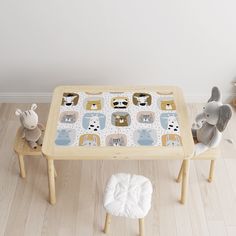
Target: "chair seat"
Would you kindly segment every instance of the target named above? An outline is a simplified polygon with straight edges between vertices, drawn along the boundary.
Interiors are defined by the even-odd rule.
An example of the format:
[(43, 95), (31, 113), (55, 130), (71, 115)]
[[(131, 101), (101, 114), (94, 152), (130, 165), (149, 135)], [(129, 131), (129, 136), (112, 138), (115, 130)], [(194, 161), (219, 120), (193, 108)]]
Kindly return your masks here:
[(22, 155), (35, 156), (41, 156), (41, 146), (37, 146), (37, 148), (36, 149), (32, 149), (29, 145), (27, 141), (23, 138), (22, 137), (23, 128), (21, 126), (17, 131), (15, 139), (14, 148), (15, 152)]
[(192, 160), (212, 160), (217, 159), (220, 155), (221, 152), (220, 147), (215, 147), (217, 148), (211, 148), (201, 154), (197, 155), (192, 158)]
[(137, 219), (138, 218), (144, 218), (147, 214), (150, 209), (151, 205), (151, 201), (153, 189), (150, 180), (144, 176), (127, 174), (123, 173), (119, 173), (111, 176), (106, 187), (104, 201), (104, 206), (107, 212), (115, 216), (119, 216)]
[[(220, 156), (221, 152), (220, 147), (218, 146), (214, 148), (210, 148), (204, 152), (198, 155), (192, 157), (192, 160), (212, 160), (216, 159)], [(195, 144), (197, 144), (198, 143), (196, 138), (193, 139)]]

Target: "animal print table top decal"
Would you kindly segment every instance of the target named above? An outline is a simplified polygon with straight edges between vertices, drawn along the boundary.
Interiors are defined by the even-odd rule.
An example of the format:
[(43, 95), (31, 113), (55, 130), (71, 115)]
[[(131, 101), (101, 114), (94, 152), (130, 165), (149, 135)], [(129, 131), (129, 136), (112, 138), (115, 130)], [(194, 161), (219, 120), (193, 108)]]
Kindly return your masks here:
[(101, 92), (96, 94), (85, 92), (72, 92), (70, 93), (64, 93), (62, 98), (55, 142), (57, 146), (65, 147), (70, 146), (160, 146), (182, 146), (175, 102), (173, 95), (161, 95), (155, 92), (134, 93), (130, 92)]

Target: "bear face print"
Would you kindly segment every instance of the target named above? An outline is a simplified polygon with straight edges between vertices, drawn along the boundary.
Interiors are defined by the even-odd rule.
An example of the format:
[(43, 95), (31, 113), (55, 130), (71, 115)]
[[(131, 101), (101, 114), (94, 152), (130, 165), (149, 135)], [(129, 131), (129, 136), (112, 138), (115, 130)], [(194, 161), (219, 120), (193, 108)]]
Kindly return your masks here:
[(128, 126), (128, 118), (127, 120), (128, 115), (116, 115), (115, 118), (115, 126)]
[(180, 146), (182, 145), (181, 138), (179, 135), (175, 134), (165, 134), (167, 135), (163, 135), (162, 138), (162, 145), (165, 146), (173, 147)]
[(169, 96), (167, 97), (166, 97), (158, 99), (159, 108), (162, 110), (167, 110), (165, 111), (171, 110), (169, 111), (173, 110), (176, 110), (176, 107), (173, 96), (171, 96), (173, 97)]
[(144, 93), (134, 93), (133, 97), (133, 101), (134, 105), (143, 107), (148, 106), (152, 105), (151, 104), (151, 101), (152, 99), (150, 94)]
[(103, 105), (103, 98), (97, 97), (91, 97), (93, 98), (89, 98), (85, 99), (84, 104), (84, 108), (87, 110), (95, 111), (97, 110), (101, 110)]
[(161, 126), (164, 127), (162, 128), (171, 132), (179, 132), (179, 126), (177, 118), (177, 115), (174, 113), (163, 113), (164, 114), (161, 114), (160, 118)]
[(100, 137), (98, 135), (94, 134), (83, 134), (85, 135), (81, 135), (79, 141), (79, 145), (82, 146), (100, 146)]
[(125, 112), (115, 112), (113, 113), (112, 114), (111, 121), (114, 126), (125, 127), (125, 126), (129, 126), (131, 122), (131, 119), (129, 113)]
[(161, 109), (164, 110), (176, 110), (176, 108), (175, 104), (173, 100), (168, 100), (170, 101), (162, 101), (161, 104)]
[(137, 113), (137, 118), (138, 122), (146, 124), (150, 124), (154, 122), (155, 116), (154, 112), (146, 111), (141, 111)]
[(66, 123), (71, 124), (76, 122), (78, 118), (78, 112), (72, 111), (64, 111), (66, 112), (62, 112), (60, 115), (60, 122), (62, 123)]
[(87, 101), (86, 108), (86, 110), (101, 110), (101, 101), (99, 100), (94, 100), (92, 101)]
[(105, 128), (105, 121), (106, 119), (104, 114), (100, 113), (86, 113), (83, 118), (82, 124), (84, 129), (88, 130), (89, 131), (94, 131), (96, 132), (100, 130)]
[(58, 131), (57, 129), (56, 141), (55, 139), (55, 144), (61, 146), (68, 146), (73, 144), (75, 140), (76, 132), (74, 129), (59, 129)]
[(114, 109), (126, 109), (128, 107), (128, 103), (129, 101), (127, 97), (115, 97), (113, 98), (112, 99), (111, 104)]
[(77, 105), (77, 104), (79, 100), (79, 95), (75, 93), (65, 93), (64, 92), (62, 101), (61, 105), (66, 106), (68, 107)]
[(157, 140), (157, 135), (155, 130), (153, 129), (139, 129), (134, 132), (134, 142), (139, 145), (144, 146), (151, 146), (155, 145), (155, 144)]
[(126, 146), (127, 144), (127, 140), (126, 135), (122, 134), (110, 134), (112, 135), (108, 135), (106, 138), (106, 145), (109, 146), (116, 146), (114, 147), (121, 146)]

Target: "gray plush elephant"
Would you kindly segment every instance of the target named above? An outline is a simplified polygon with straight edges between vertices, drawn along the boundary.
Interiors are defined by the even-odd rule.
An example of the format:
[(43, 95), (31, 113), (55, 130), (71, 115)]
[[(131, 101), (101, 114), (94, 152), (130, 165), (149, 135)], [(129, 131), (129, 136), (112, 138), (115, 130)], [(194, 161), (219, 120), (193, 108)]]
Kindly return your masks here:
[(232, 115), (232, 108), (228, 105), (223, 105), (221, 99), (221, 93), (217, 87), (213, 87), (211, 96), (206, 105), (203, 109), (202, 113), (198, 114), (193, 125), (192, 130), (193, 137), (197, 140), (197, 144), (195, 146), (195, 151), (194, 155), (198, 155), (202, 153), (208, 149), (216, 147), (220, 142), (222, 138), (222, 133), (225, 129)]

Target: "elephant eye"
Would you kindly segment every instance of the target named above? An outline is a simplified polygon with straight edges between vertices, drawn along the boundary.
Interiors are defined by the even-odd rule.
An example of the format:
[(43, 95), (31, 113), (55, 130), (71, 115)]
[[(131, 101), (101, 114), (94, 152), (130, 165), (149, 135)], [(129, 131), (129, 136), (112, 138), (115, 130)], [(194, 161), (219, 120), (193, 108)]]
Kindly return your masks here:
[(206, 107), (203, 107), (203, 111), (205, 108)]
[(205, 116), (209, 117), (211, 115), (208, 114)]

